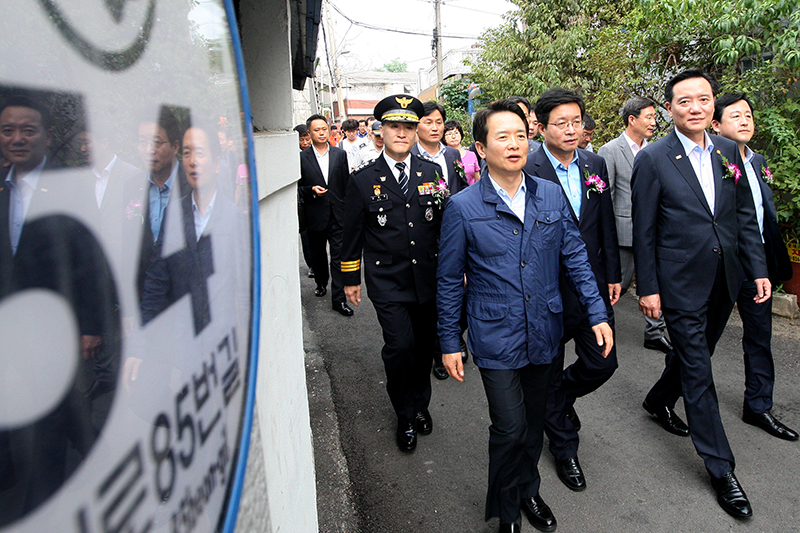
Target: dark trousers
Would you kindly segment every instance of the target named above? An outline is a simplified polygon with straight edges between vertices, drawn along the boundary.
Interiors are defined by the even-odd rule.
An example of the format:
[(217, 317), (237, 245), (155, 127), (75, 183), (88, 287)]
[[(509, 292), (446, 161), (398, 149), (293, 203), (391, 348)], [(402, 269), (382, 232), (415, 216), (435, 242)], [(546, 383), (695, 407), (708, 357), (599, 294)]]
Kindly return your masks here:
[(304, 259), (306, 264), (309, 269), (314, 269), (313, 259), (309, 242), (308, 233), (309, 232), (305, 231), (300, 232), (301, 245)]
[(718, 400), (712, 375), (711, 356), (728, 320), (733, 304), (729, 297), (723, 273), (720, 267), (709, 299), (700, 309), (689, 311), (664, 308), (663, 312), (674, 350), (667, 355), (665, 371), (646, 396), (649, 404), (673, 407), (682, 394), (691, 436), (697, 452), (703, 460), (710, 475), (720, 477), (735, 468), (735, 462), (721, 420)]
[[(611, 378), (618, 366), (615, 346), (605, 359), (602, 354), (603, 347), (597, 345), (596, 337), (587, 320), (582, 319), (577, 323), (569, 326), (569, 320), (565, 320), (565, 330), (557, 357), (553, 362), (552, 378), (547, 403), (545, 430), (550, 441), (549, 448), (556, 460), (565, 460), (577, 456), (579, 441), (578, 431), (565, 416), (566, 410), (574, 405), (576, 398), (584, 396), (596, 390)], [(564, 370), (565, 345), (570, 339), (574, 339), (577, 360)], [(609, 325), (614, 329), (613, 312), (609, 310)]]
[(491, 423), (489, 443), (489, 474), (485, 520), (498, 516), (502, 522), (517, 522), (520, 517), (520, 507), (522, 499), (535, 496), (539, 492), (540, 480), (538, 462), (543, 446), (543, 431), (547, 394), (552, 365), (530, 365), (514, 370), (503, 370), (479, 368), (488, 402)]
[(387, 392), (400, 424), (412, 422), (416, 414), (428, 408), (431, 396), (430, 372), (436, 344), (436, 327), (437, 317), (435, 300), (422, 303), (412, 302), (389, 302), (372, 300), (382, 330), (384, 342), (382, 354), (386, 375)]
[[(326, 287), (330, 278), (331, 282), (331, 298), (333, 304), (345, 303), (344, 288), (342, 279), (341, 266), (342, 226), (337, 222), (330, 222), (324, 231), (307, 231), (309, 246), (315, 277), (315, 281), (318, 286)], [(330, 253), (330, 271), (328, 263), (328, 255), (325, 244), (329, 245)]]
[(756, 304), (753, 299), (758, 294), (754, 281), (744, 281), (737, 299), (737, 304), (743, 325), (743, 334), (742, 343), (744, 354), (745, 380), (744, 408), (753, 413), (760, 414), (771, 410), (775, 376), (773, 359), (771, 349), (772, 319), (772, 298), (763, 304)]

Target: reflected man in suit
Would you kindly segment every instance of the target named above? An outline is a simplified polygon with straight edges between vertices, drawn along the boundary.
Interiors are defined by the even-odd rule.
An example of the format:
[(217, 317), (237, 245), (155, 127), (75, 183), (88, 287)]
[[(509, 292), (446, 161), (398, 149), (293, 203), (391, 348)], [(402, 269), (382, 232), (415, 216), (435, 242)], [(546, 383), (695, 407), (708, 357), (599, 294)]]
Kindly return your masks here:
[[(349, 177), (348, 156), (344, 150), (329, 145), (329, 129), (327, 119), (321, 115), (311, 115), (307, 121), (307, 128), (311, 134), (312, 146), (302, 151), (300, 156), (301, 166), (301, 176), (298, 186), (303, 203), (307, 230), (316, 283), (315, 296), (322, 297), (327, 293), (327, 286), (330, 272), (332, 308), (345, 317), (353, 316), (353, 310), (345, 303), (344, 288), (341, 275), (340, 259), (342, 243), (342, 227), (345, 192)], [(329, 268), (326, 244), (330, 247), (330, 266)]]
[[(605, 159), (609, 180), (609, 186), (614, 208), (619, 245), (622, 280), (622, 295), (631, 287), (635, 269), (632, 240), (631, 205), (631, 188), (630, 183), (634, 159), (637, 153), (647, 145), (648, 141), (653, 135), (656, 123), (656, 113), (654, 103), (648, 99), (636, 96), (626, 101), (620, 111), (621, 116), (626, 129), (615, 139), (600, 147), (597, 154)], [(673, 348), (666, 335), (666, 326), (662, 316), (654, 319), (645, 316), (646, 325), (644, 335), (644, 348), (668, 352)]]
[[(558, 185), (566, 199), (569, 212), (583, 239), (598, 290), (604, 302), (610, 328), (615, 329), (613, 306), (618, 301), (621, 290), (618, 245), (611, 197), (605, 186), (586, 183), (591, 175), (603, 183), (608, 183), (605, 162), (601, 157), (578, 148), (581, 137), (583, 118), (585, 111), (583, 99), (575, 92), (554, 88), (544, 92), (536, 103), (535, 111), (544, 142), (538, 150), (528, 156), (525, 171)], [(597, 344), (593, 326), (580, 303), (579, 295), (563, 268), (559, 280), (563, 309), (564, 328), (557, 357), (553, 365), (553, 373), (548, 400), (545, 431), (550, 441), (549, 448), (555, 459), (558, 477), (572, 491), (583, 491), (586, 487), (586, 480), (577, 456), (581, 424), (574, 407), (576, 399), (590, 394), (610, 379), (618, 366), (616, 349), (607, 350)], [(565, 345), (574, 339), (577, 361), (564, 369)]]
[(689, 69), (674, 76), (665, 87), (666, 106), (676, 126), (667, 136), (644, 148), (635, 158), (632, 178), (633, 240), (638, 283), (639, 307), (649, 317), (656, 318), (662, 310), (673, 345), (662, 375), (647, 394), (643, 406), (666, 430), (680, 435), (686, 433), (686, 427), (672, 409), (682, 395), (688, 420), (688, 432), (710, 476), (720, 506), (734, 517), (752, 516), (752, 508), (734, 473), (735, 461), (722, 424), (711, 366), (711, 356), (721, 335), (741, 286), (740, 265), (756, 287), (755, 303), (762, 304), (770, 299), (771, 289), (748, 179), (741, 179), (742, 160), (735, 142), (705, 132), (713, 117), (716, 80), (698, 69)]
[[(719, 134), (736, 142), (744, 164), (744, 172), (751, 190), (766, 258), (770, 282), (776, 286), (792, 277), (792, 266), (779, 228), (773, 195), (768, 183), (772, 179), (765, 157), (752, 151), (747, 145), (754, 133), (754, 117), (751, 101), (743, 94), (724, 94), (716, 100), (712, 127)], [(782, 424), (772, 413), (775, 376), (771, 346), (772, 324), (772, 298), (760, 305), (753, 302), (758, 289), (752, 280), (744, 279), (736, 301), (744, 330), (742, 342), (745, 364), (745, 392), (742, 418), (745, 422), (763, 429), (772, 436), (791, 441), (798, 440), (798, 433)]]

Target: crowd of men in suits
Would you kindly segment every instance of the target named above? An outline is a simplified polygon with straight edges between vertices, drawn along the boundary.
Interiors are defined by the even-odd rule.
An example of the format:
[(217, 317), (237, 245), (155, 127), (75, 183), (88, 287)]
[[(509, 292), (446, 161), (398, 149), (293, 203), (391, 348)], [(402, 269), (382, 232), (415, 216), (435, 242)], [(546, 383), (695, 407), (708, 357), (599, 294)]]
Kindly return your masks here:
[[(474, 150), (481, 167), (481, 178), (472, 185), (465, 183), (459, 152), (441, 143), (446, 115), (441, 105), (404, 95), (388, 96), (374, 108), (375, 117), (370, 162), (348, 173), (347, 153), (328, 144), (328, 120), (317, 114), (306, 123), (313, 145), (302, 150), (300, 189), (318, 295), (325, 295), (329, 268), (334, 309), (348, 317), (361, 300), (361, 271), (383, 332), (387, 390), (398, 420), (396, 440), (401, 451), (414, 451), (418, 436), (432, 432), (430, 370), (463, 381), (467, 351), (462, 342), (468, 327), (468, 346), (483, 381), (491, 417), (486, 518), (500, 517), (501, 531), (519, 531), (521, 511), (541, 531), (556, 530), (556, 519), (539, 494), (538, 460), (546, 433), (559, 478), (570, 490), (584, 491), (587, 482), (578, 458), (580, 422), (574, 401), (595, 391), (612, 376), (618, 365), (614, 343), (614, 305), (635, 280), (640, 308), (645, 318), (644, 347), (666, 353), (664, 373), (644, 399), (643, 406), (668, 433), (690, 437), (708, 472), (720, 506), (737, 519), (752, 516), (751, 504), (734, 473), (735, 462), (721, 423), (710, 360), (735, 302), (744, 321), (745, 393), (742, 419), (778, 438), (797, 441), (799, 435), (772, 416), (774, 376), (771, 343), (771, 288), (791, 277), (791, 267), (778, 224), (766, 159), (747, 145), (754, 133), (754, 108), (745, 94), (718, 95), (714, 78), (693, 68), (673, 77), (666, 86), (664, 107), (674, 122), (674, 130), (651, 144), (661, 106), (643, 97), (631, 97), (619, 111), (624, 131), (594, 154), (590, 145), (594, 127), (579, 93), (557, 88), (545, 91), (533, 106), (521, 96), (498, 100), (476, 114), (473, 124)], [(565, 344), (573, 340), (577, 360), (565, 368)], [(684, 401), (688, 425), (673, 411), (680, 396)]]
[[(132, 390), (139, 372), (161, 372), (158, 362), (131, 356), (122, 362), (122, 337), (137, 321), (143, 326), (183, 296), (207, 286), (209, 276), (216, 271), (217, 279), (243, 275), (232, 263), (248, 248), (245, 215), (235, 202), (247, 205), (247, 198), (237, 195), (236, 168), (224, 158), (217, 124), (194, 118), (181, 127), (172, 110), (162, 106), (159, 116), (142, 120), (137, 127), (140, 168), (122, 160), (114, 149), (110, 132), (86, 127), (78, 134), (80, 164), (68, 170), (53, 164), (50, 158), (53, 120), (45, 98), (21, 91), (0, 102), (0, 147), (3, 163), (0, 184), (0, 299), (9, 298), (31, 289), (46, 289), (62, 296), (76, 316), (79, 340), (74, 353), (81, 359), (75, 379), (58, 405), (39, 419), (0, 431), (0, 491), (14, 503), (3, 502), (0, 527), (30, 513), (57, 491), (80, 462), (68, 457), (68, 452), (85, 458), (107, 418), (115, 388), (120, 379)], [(232, 303), (216, 309), (226, 313), (249, 313), (248, 294), (228, 290), (229, 294), (192, 298), (195, 333), (211, 321), (209, 300)], [(123, 316), (120, 294), (129, 285), (136, 298), (138, 316)], [(163, 253), (166, 239), (173, 239), (169, 255)], [(211, 255), (212, 235), (216, 253)]]

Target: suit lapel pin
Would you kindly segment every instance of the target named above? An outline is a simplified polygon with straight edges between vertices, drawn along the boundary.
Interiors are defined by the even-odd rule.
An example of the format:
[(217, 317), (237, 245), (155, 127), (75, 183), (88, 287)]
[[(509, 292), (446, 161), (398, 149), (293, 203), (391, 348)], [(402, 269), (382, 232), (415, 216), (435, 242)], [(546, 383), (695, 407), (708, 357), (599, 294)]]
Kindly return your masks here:
[(385, 176), (381, 176), (380, 178), (379, 176), (379, 180), (382, 182), (385, 182), (386, 178)]
[(675, 156), (675, 159), (678, 160), (682, 158), (682, 155), (679, 154)]
[(420, 171), (418, 172), (416, 172), (417, 177), (421, 177), (422, 176), (422, 172)]

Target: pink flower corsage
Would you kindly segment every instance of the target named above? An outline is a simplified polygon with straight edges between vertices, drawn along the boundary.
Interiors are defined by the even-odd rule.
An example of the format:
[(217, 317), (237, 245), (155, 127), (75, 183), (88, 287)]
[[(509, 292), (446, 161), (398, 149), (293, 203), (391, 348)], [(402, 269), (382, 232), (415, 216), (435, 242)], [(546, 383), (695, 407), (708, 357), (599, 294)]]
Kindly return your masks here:
[(762, 175), (765, 182), (770, 185), (773, 184), (774, 180), (773, 175), (768, 166), (762, 166)]
[(141, 223), (144, 223), (144, 207), (141, 201), (131, 200), (125, 209), (125, 214), (128, 220), (131, 220), (135, 218), (139, 218)]
[(599, 176), (595, 174), (589, 175), (588, 172), (585, 172), (585, 179), (584, 184), (588, 187), (587, 194), (587, 199), (589, 199), (590, 192), (594, 192), (598, 194), (602, 194), (606, 189), (607, 185)]
[(725, 156), (721, 154), (721, 153), (718, 149), (717, 152), (719, 154), (726, 169), (723, 179), (733, 177), (736, 185), (741, 177), (741, 171), (738, 166), (729, 162)]
[(437, 172), (436, 177), (436, 182), (434, 183), (433, 192), (432, 194), (437, 207), (442, 208), (444, 202), (450, 195), (450, 191), (446, 181), (441, 178)]

